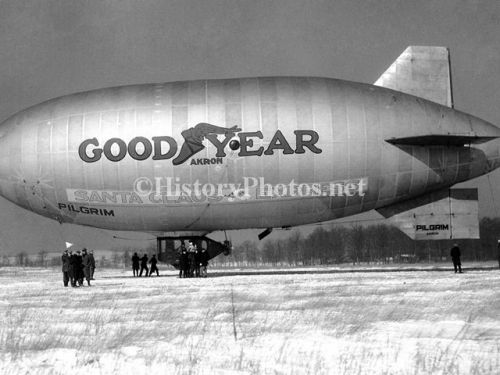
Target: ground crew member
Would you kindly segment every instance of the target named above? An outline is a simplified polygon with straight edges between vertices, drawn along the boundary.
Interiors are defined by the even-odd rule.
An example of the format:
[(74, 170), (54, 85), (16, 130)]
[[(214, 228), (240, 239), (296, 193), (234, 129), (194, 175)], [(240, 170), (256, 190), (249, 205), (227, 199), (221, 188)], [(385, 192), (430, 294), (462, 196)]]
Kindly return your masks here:
[(179, 277), (182, 278), (186, 278), (187, 276), (189, 264), (187, 250), (184, 244), (182, 244), (181, 247), (180, 259), (179, 266), (180, 270)]
[(65, 287), (68, 287), (69, 279), (70, 281), (69, 272), (69, 259), (68, 250), (65, 250), (62, 255), (62, 264), (63, 282)]
[(93, 280), (94, 280), (94, 273), (96, 266), (96, 264), (95, 259), (93, 254), (93, 250), (90, 250), (89, 254), (90, 262), (90, 279)]
[(157, 267), (157, 261), (156, 256), (157, 255), (153, 254), (151, 260), (148, 262), (152, 265), (151, 266), (149, 273), (149, 275), (150, 277), (152, 273), (156, 271), (157, 276), (159, 276), (159, 271)]
[(195, 277), (200, 277), (201, 258), (201, 251), (197, 248), (196, 244), (194, 248), (195, 270)]
[(71, 285), (72, 287), (76, 287), (77, 285), (76, 281), (77, 277), (76, 272), (75, 266), (76, 268), (76, 254), (74, 254), (70, 249), (68, 253), (69, 262), (68, 271), (68, 275), (70, 279)]
[(141, 267), (139, 276), (141, 277), (143, 272), (144, 269), (145, 271), (145, 276), (148, 276), (148, 272), (149, 270), (147, 265), (148, 259), (147, 253), (146, 255), (145, 253), (141, 259)]
[(188, 271), (188, 277), (192, 277), (194, 276), (195, 264), (196, 263), (195, 256), (195, 244), (194, 246), (192, 242), (189, 242), (188, 251), (188, 264), (189, 262)]
[(139, 267), (140, 259), (137, 253), (134, 253), (134, 254), (131, 259), (132, 261), (133, 275), (134, 277), (139, 276)]
[(460, 250), (457, 243), (456, 245), (456, 242), (451, 250), (450, 255), (451, 255), (455, 273), (457, 273), (457, 268), (460, 274), (461, 273), (462, 273), (460, 257), (461, 255)]
[(75, 278), (78, 283), (79, 287), (83, 285), (83, 268), (81, 251), (77, 250), (75, 257), (74, 270), (75, 274)]
[(207, 269), (209, 257), (208, 252), (207, 253), (206, 249), (202, 248), (201, 251), (199, 258), (200, 256), (201, 273), (201, 277), (207, 277)]
[(83, 255), (82, 256), (82, 268), (85, 279), (87, 280), (88, 286), (92, 286), (90, 284), (90, 278), (91, 280), (90, 273), (91, 261), (89, 255), (87, 254), (87, 250), (85, 247), (82, 251)]

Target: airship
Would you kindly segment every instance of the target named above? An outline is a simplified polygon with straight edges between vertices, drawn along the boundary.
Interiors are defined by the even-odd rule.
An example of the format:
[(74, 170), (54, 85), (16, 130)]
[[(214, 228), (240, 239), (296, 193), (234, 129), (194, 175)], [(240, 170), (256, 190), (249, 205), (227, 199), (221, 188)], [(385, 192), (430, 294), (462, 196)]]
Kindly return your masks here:
[(500, 166), (499, 143), (500, 129), (488, 122), (454, 109), (449, 52), (445, 47), (411, 46), (404, 51), (373, 85), (329, 78), (288, 76), (198, 80), (105, 88), (59, 97), (23, 110), (0, 124), (0, 195), (21, 207), (60, 222), (113, 230), (149, 232), (158, 238), (158, 253), (168, 260), (173, 241), (190, 239), (207, 248), (211, 257), (230, 251), (231, 243), (212, 240), (208, 235), (213, 232), (261, 227), (263, 238), (274, 228), (286, 228), (329, 221), (372, 210), (397, 223), (404, 232), (416, 239), (473, 238), (477, 236), (477, 190), (450, 189), (455, 184), (486, 174)]

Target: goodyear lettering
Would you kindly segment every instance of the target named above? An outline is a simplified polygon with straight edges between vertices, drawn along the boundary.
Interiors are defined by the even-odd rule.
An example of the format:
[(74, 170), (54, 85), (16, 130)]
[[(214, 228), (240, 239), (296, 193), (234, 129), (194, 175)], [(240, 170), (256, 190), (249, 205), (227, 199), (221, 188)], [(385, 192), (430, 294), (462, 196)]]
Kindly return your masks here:
[(439, 224), (427, 225), (423, 224), (425, 225), (416, 225), (416, 231), (432, 231), (449, 230), (449, 224)]
[(72, 204), (58, 203), (58, 208), (61, 210), (66, 210), (70, 212), (72, 212), (91, 215), (106, 216), (110, 216), (114, 217), (115, 215), (114, 210), (110, 210), (103, 208), (95, 208), (84, 206), (76, 206)]
[[(79, 146), (78, 152), (81, 160), (88, 163), (98, 162), (103, 157), (112, 162), (118, 162), (124, 159), (127, 155), (135, 160), (142, 161), (151, 158), (155, 160), (163, 160), (170, 159), (177, 155), (173, 162), (174, 166), (181, 164), (205, 148), (201, 141), (206, 138), (217, 150), (215, 158), (207, 159), (192, 159), (191, 165), (220, 164), (220, 159), (226, 156), (226, 147), (236, 135), (240, 141), (234, 141), (231, 145), (237, 145), (233, 149), (239, 148), (238, 156), (252, 156), (273, 155), (277, 152), (284, 154), (302, 154), (308, 151), (318, 154), (323, 151), (316, 145), (319, 140), (318, 133), (312, 130), (294, 130), (295, 149), (280, 129), (275, 132), (267, 147), (261, 146), (256, 148), (253, 143), (264, 138), (262, 131), (235, 133), (240, 128), (223, 128), (208, 124), (201, 123), (181, 133), (184, 139), (180, 152), (176, 154), (179, 148), (175, 139), (169, 136), (160, 136), (149, 138), (138, 136), (132, 139), (127, 143), (123, 139), (115, 137), (105, 141), (102, 147), (98, 139), (94, 137), (83, 141)], [(225, 135), (222, 140), (218, 139), (218, 134)]]

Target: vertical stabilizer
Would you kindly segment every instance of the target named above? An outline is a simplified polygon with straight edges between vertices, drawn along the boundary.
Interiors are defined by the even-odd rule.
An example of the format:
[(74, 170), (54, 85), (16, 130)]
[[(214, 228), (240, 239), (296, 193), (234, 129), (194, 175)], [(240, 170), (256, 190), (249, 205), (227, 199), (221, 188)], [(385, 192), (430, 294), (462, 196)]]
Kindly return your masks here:
[(414, 240), (468, 239), (479, 239), (478, 200), (478, 190), (474, 189), (450, 189), (431, 193), (415, 199), (376, 210), (397, 226), (401, 231)]
[(378, 86), (384, 87), (420, 97), (449, 107), (453, 107), (452, 85), (451, 78), (450, 56), (448, 48), (444, 47), (428, 46), (409, 46), (378, 79), (374, 84)]

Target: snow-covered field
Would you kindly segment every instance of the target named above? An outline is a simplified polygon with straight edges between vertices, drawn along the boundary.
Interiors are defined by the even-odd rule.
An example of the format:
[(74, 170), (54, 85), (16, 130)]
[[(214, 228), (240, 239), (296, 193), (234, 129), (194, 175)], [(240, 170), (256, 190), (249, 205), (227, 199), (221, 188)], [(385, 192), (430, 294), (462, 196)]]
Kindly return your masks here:
[(0, 374), (243, 374), (500, 374), (500, 270), (470, 270), (463, 274), (433, 271), (369, 272), (330, 272), (324, 267), (312, 273), (287, 272), (260, 275), (212, 270), (208, 279), (178, 279), (175, 271), (163, 271), (163, 277), (133, 278), (130, 271), (97, 270), (95, 287), (63, 288), (61, 272), (57, 269), (1, 268), (0, 276)]

